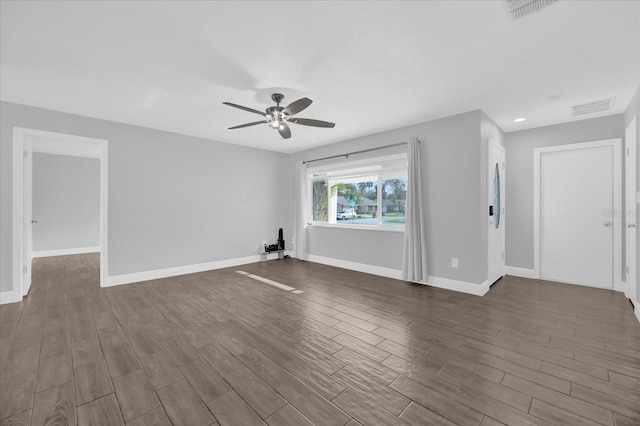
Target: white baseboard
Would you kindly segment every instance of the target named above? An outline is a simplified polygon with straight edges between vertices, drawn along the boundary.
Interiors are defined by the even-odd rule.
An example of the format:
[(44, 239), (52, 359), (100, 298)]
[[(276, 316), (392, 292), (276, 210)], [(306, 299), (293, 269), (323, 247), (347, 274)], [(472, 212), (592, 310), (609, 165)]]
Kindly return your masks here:
[[(259, 262), (262, 260), (260, 254), (246, 257), (229, 259), (204, 263), (140, 272), (111, 276), (107, 276), (107, 283), (101, 283), (101, 287), (107, 287), (170, 277), (230, 267)], [(267, 256), (268, 260), (278, 259), (278, 254), (270, 252)], [(289, 254), (287, 251), (285, 254)]]
[(100, 252), (101, 248), (98, 246), (96, 247), (84, 247), (80, 248), (60, 249), (53, 250), (33, 251), (31, 256), (34, 258), (47, 257), (60, 256), (80, 254)]
[(317, 263), (365, 273), (401, 280), (401, 271), (399, 270), (349, 261), (310, 254), (309, 253), (306, 260)]
[(444, 289), (456, 291), (479, 296), (482, 296), (488, 292), (490, 288), (490, 285), (487, 280), (480, 284), (473, 283), (455, 280), (433, 276), (429, 276), (428, 280), (428, 285)]
[(505, 266), (505, 273), (508, 275), (525, 278), (536, 279), (540, 279), (533, 269), (520, 268), (518, 267)]
[(5, 304), (20, 302), (22, 298), (19, 293), (20, 292), (10, 291), (3, 291), (5, 292), (0, 292), (0, 305)]
[[(512, 276), (533, 279), (541, 279), (539, 275), (532, 269), (521, 268), (517, 267), (505, 266), (505, 273)], [(626, 283), (622, 282), (615, 282), (613, 286), (613, 290), (626, 293)], [(601, 288), (600, 286), (595, 288)], [(570, 283), (568, 284), (577, 285)]]
[[(399, 270), (337, 259), (309, 254), (307, 260), (313, 262), (327, 265), (385, 277), (395, 279), (402, 280), (401, 271)], [(419, 284), (426, 284), (434, 287), (482, 296), (488, 291), (490, 286), (486, 281), (481, 284), (477, 284), (437, 277), (429, 276), (428, 283), (416, 283)]]
[(614, 282), (614, 288), (612, 288), (616, 291), (625, 293), (626, 287), (627, 287), (625, 282), (621, 282)]

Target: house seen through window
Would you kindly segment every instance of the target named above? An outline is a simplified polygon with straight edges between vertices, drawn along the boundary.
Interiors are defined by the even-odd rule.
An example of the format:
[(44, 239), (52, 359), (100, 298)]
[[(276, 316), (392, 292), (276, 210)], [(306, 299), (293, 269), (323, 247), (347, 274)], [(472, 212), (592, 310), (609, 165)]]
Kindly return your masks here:
[(334, 166), (315, 167), (309, 169), (309, 179), (311, 200), (310, 219), (315, 224), (328, 224), (346, 226), (381, 227), (403, 229), (405, 222), (407, 179), (407, 169), (406, 154), (355, 163), (344, 163)]

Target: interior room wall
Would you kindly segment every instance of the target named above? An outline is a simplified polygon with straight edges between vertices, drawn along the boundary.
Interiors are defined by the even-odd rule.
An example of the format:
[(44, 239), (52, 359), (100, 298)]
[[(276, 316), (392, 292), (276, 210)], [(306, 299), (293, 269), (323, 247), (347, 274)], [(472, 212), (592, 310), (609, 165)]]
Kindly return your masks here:
[(0, 292), (12, 291), (12, 173), (13, 127), (21, 127), (109, 140), (109, 207), (108, 226), (109, 276), (135, 273), (253, 256), (257, 256), (259, 244), (264, 240), (275, 240), (278, 228), (286, 225), (285, 203), (288, 195), (285, 191), (287, 156), (283, 154), (129, 125), (10, 103), (2, 102), (0, 106), (1, 192), (1, 272)]
[(100, 246), (100, 163), (98, 159), (49, 154), (34, 152), (33, 157), (33, 193), (32, 197), (33, 217), (38, 222), (33, 227), (33, 252), (69, 249), (78, 249), (96, 247)]
[[(481, 285), (486, 279), (486, 261), (487, 245), (481, 229), (481, 187), (486, 187), (485, 183), (480, 184), (482, 159), (481, 148), (481, 111), (473, 111), (457, 115), (367, 136), (297, 153), (291, 155), (290, 170), (292, 176), (295, 162), (340, 154), (407, 141), (410, 137), (418, 137), (421, 141), (425, 204), (427, 215), (428, 263), (430, 276)], [(308, 230), (309, 255), (357, 263), (373, 268), (378, 267), (400, 270), (402, 265), (403, 236), (400, 232), (353, 229), (339, 229), (312, 225)], [(451, 257), (459, 258), (459, 269), (451, 268)], [(291, 203), (289, 211), (294, 211)], [(361, 158), (353, 155), (352, 159)]]
[(534, 161), (533, 152), (535, 148), (624, 137), (623, 114), (618, 114), (603, 117), (507, 133), (505, 137), (506, 153), (506, 201), (507, 205), (506, 234), (506, 266), (532, 270), (534, 261), (533, 246), (533, 165)]

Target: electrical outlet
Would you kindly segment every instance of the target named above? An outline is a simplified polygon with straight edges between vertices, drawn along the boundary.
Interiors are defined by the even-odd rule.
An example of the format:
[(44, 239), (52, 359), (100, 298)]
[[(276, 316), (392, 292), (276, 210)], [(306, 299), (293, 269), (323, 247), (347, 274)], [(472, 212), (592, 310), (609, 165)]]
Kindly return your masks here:
[(457, 258), (452, 258), (451, 261), (451, 267), (454, 268), (458, 268), (459, 264), (459, 259)]

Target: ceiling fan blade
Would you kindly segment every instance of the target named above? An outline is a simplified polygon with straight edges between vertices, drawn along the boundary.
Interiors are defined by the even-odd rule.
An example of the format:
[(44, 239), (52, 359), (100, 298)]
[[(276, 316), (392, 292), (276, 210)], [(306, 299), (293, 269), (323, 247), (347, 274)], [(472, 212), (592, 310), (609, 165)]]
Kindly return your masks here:
[(284, 108), (283, 112), (284, 112), (289, 115), (293, 115), (307, 108), (313, 101), (310, 99), (305, 97), (293, 102)]
[(268, 120), (262, 120), (264, 121), (260, 121), (248, 123), (228, 128), (231, 129), (236, 129), (241, 128), (248, 127), (260, 124), (268, 123)]
[(281, 136), (285, 139), (287, 139), (291, 137), (291, 131), (289, 127), (284, 123), (282, 123), (278, 128), (278, 130)]
[(250, 112), (262, 115), (262, 116), (266, 116), (266, 113), (261, 111), (246, 107), (232, 103), (228, 102), (223, 102), (223, 104), (240, 109)]
[(309, 126), (320, 127), (331, 128), (335, 127), (335, 123), (328, 122), (319, 120), (303, 118), (289, 118), (288, 121), (293, 123), (298, 124)]

